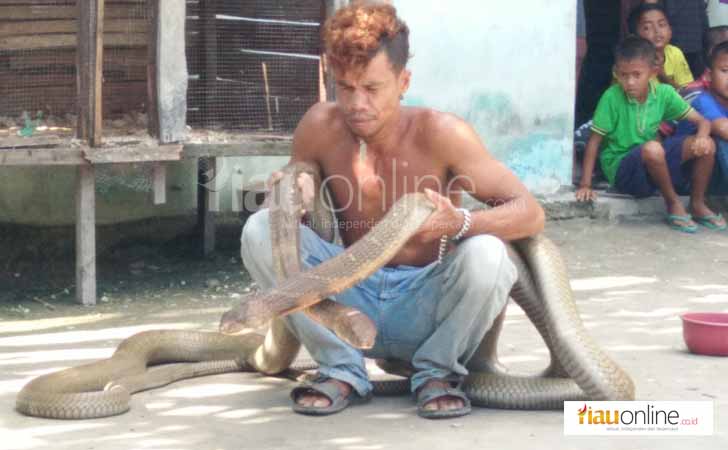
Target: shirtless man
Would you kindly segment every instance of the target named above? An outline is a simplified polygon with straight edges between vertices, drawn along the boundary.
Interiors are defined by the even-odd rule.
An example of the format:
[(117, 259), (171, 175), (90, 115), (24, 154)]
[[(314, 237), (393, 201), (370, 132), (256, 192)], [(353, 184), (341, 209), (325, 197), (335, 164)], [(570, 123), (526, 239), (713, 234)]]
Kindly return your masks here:
[[(294, 135), (291, 161), (305, 161), (318, 167), (332, 196), (344, 247), (353, 244), (383, 217), (394, 202), (408, 192), (425, 192), (436, 206), (436, 211), (387, 266), (359, 284), (332, 299), (362, 311), (375, 322), (378, 332), (374, 347), (363, 352), (352, 347), (300, 312), (286, 316), (287, 324), (320, 366), (318, 379), (291, 392), (294, 411), (318, 416), (337, 412), (353, 402), (369, 399), (371, 391), (363, 357), (398, 359), (411, 363), (415, 371), (410, 383), (421, 416), (429, 418), (454, 417), (469, 413), (471, 406), (458, 384), (467, 373), (466, 364), (504, 306), (517, 274), (502, 242), (531, 236), (543, 231), (544, 211), (514, 174), (489, 154), (473, 129), (456, 116), (427, 109), (403, 107), (399, 102), (409, 86), (411, 74), (405, 67), (409, 57), (408, 28), (390, 4), (357, 2), (338, 11), (325, 25), (324, 38), (328, 60), (333, 67), (337, 85), (336, 103), (318, 103), (304, 115)], [(265, 289), (275, 284), (270, 245), (268, 211), (263, 209), (249, 218), (242, 232), (242, 259), (254, 279)], [(302, 264), (309, 268), (344, 251), (343, 247), (323, 241), (310, 228), (301, 225)], [(458, 208), (463, 190), (495, 207), (472, 213)], [(312, 194), (310, 178), (304, 176), (298, 180), (305, 197)], [(447, 242), (444, 253), (439, 251), (441, 239)], [(281, 173), (274, 173), (269, 182), (275, 183)]]

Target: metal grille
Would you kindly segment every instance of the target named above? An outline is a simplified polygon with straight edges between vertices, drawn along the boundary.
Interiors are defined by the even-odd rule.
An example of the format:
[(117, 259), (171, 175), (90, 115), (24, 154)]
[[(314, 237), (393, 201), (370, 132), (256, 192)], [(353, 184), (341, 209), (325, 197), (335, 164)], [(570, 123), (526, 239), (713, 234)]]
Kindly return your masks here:
[(75, 0), (18, 0), (0, 3), (0, 137), (31, 136), (49, 132), (56, 134), (72, 134), (75, 126), (76, 96), (76, 54), (77, 10)]
[(189, 122), (192, 126), (216, 129), (228, 129), (249, 132), (291, 132), (307, 109), (320, 99), (320, 25), (323, 15), (323, 2), (319, 0), (281, 0), (273, 2), (265, 0), (188, 0), (188, 60), (190, 79), (188, 94)]

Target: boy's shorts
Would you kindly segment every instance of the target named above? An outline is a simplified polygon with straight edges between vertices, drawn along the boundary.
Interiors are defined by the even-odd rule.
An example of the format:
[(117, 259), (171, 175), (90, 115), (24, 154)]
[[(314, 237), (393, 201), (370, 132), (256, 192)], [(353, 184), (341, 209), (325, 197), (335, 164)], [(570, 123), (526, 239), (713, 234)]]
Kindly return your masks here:
[[(639, 198), (648, 197), (654, 194), (658, 188), (652, 179), (642, 158), (641, 154), (643, 144), (634, 147), (620, 162), (615, 179), (614, 187), (620, 192)], [(687, 195), (690, 191), (691, 160), (682, 162), (682, 146), (688, 135), (666, 138), (662, 143), (665, 153), (665, 157), (673, 186), (679, 195)]]

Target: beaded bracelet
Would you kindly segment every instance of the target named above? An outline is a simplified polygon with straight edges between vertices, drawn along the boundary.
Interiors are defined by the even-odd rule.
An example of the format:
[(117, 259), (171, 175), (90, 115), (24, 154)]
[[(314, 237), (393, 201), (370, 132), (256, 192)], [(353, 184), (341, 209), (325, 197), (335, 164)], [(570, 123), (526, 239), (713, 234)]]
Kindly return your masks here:
[(460, 230), (450, 239), (448, 238), (446, 234), (443, 234), (440, 239), (437, 263), (441, 263), (445, 253), (447, 249), (448, 240), (451, 240), (456, 242), (460, 240), (467, 232), (470, 228), (472, 223), (472, 217), (471, 213), (468, 209), (462, 208), (457, 208), (457, 210), (463, 214), (464, 218), (463, 224)]

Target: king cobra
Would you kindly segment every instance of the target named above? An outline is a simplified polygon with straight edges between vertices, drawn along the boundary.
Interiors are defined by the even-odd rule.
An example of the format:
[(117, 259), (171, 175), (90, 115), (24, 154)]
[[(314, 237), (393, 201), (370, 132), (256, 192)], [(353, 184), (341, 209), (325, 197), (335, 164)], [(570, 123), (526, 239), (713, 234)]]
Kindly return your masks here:
[[(378, 224), (343, 253), (309, 270), (301, 271), (299, 259), (299, 227), (304, 209), (308, 211), (309, 225), (327, 240), (334, 240), (334, 223), (317, 170), (305, 163), (291, 163), (282, 170), (284, 175), (273, 187), (269, 199), (273, 260), (278, 283), (275, 288), (246, 296), (240, 304), (223, 315), (219, 333), (160, 330), (142, 332), (124, 340), (110, 358), (38, 377), (27, 384), (17, 395), (16, 410), (27, 415), (63, 419), (83, 419), (115, 415), (128, 411), (131, 394), (187, 378), (234, 371), (257, 371), (264, 374), (294, 377), (300, 373), (290, 369), (301, 346), (280, 317), (294, 311), (301, 311), (330, 328), (341, 338), (357, 347), (366, 348), (373, 344), (376, 332), (371, 321), (362, 313), (327, 299), (365, 279), (388, 262), (426, 220), (435, 208), (422, 193), (407, 194), (397, 201)], [(498, 339), (505, 319), (505, 309), (497, 318), (469, 363), (463, 389), (474, 405), (495, 408), (522, 409), (560, 409), (566, 400), (634, 400), (634, 385), (631, 377), (597, 345), (584, 328), (574, 301), (566, 268), (555, 245), (542, 235), (507, 243), (508, 252), (520, 274), (510, 294), (539, 332), (550, 353), (550, 364), (540, 375), (516, 376), (507, 373), (497, 356)], [(311, 205), (304, 205), (296, 181), (301, 173), (308, 173), (315, 181), (317, 195)], [(376, 361), (385, 371), (404, 376), (410, 375), (412, 369), (406, 363), (395, 361)], [(374, 382), (375, 393), (385, 394), (408, 390), (406, 381), (392, 383)], [(259, 326), (269, 326), (265, 337), (255, 331)]]

